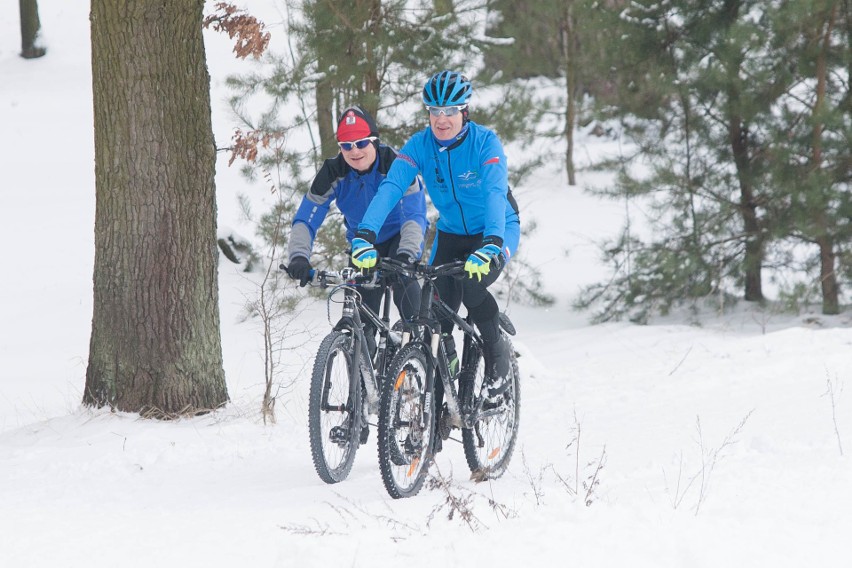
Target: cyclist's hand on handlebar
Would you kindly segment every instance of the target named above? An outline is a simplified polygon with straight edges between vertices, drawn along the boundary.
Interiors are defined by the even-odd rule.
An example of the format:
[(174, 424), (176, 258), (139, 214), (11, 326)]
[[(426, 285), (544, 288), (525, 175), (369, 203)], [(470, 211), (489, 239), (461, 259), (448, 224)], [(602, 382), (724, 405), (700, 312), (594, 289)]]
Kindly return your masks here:
[(356, 236), (352, 241), (351, 259), (354, 266), (364, 272), (368, 272), (376, 266), (378, 259), (378, 254), (372, 243), (375, 239), (375, 235), (370, 231), (360, 230), (356, 232)]
[(307, 258), (300, 256), (296, 256), (291, 260), (287, 270), (288, 275), (293, 279), (299, 281), (299, 285), (302, 287), (306, 286), (311, 277), (312, 268), (310, 263)]
[(409, 254), (404, 252), (400, 252), (395, 255), (394, 259), (399, 262), (405, 265), (409, 265), (413, 264), (416, 259)]
[(501, 252), (500, 247), (495, 244), (487, 244), (470, 254), (465, 264), (464, 268), (470, 279), (476, 278), (480, 282), (483, 276), (489, 274), (491, 260), (498, 256)]

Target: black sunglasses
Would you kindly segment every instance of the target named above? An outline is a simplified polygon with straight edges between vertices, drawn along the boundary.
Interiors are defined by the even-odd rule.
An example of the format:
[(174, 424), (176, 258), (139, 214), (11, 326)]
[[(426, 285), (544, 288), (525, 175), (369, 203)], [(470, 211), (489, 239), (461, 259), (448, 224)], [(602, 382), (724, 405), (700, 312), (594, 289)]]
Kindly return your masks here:
[(355, 147), (359, 149), (365, 149), (369, 144), (377, 139), (376, 137), (369, 137), (351, 142), (337, 142), (340, 149), (344, 151), (351, 151)]

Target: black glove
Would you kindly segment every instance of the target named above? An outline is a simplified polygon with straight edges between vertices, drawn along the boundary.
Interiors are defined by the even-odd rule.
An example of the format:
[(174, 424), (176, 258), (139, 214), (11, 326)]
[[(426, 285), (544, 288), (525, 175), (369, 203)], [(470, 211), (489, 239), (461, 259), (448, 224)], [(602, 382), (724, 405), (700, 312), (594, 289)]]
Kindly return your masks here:
[(310, 273), (312, 269), (311, 265), (307, 258), (300, 256), (296, 256), (291, 260), (289, 265), (287, 268), (287, 272), (290, 277), (295, 280), (299, 280), (299, 286), (304, 287), (311, 278)]
[(404, 264), (413, 264), (415, 259), (407, 253), (401, 252), (395, 255), (395, 260)]

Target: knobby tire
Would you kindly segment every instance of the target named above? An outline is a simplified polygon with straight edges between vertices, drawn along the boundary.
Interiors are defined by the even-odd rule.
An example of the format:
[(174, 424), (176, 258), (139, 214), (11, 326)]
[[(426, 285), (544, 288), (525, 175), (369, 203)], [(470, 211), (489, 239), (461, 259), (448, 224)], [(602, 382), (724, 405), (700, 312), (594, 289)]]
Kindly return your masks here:
[(390, 496), (396, 499), (415, 496), (423, 486), (432, 458), (435, 427), (433, 393), (426, 393), (427, 380), (433, 372), (432, 361), (428, 346), (421, 342), (414, 341), (401, 348), (390, 365), (386, 381), (383, 387), (378, 426), (378, 456), (383, 483)]
[[(506, 471), (514, 451), (517, 439), (520, 413), (520, 404), (519, 371), (513, 347), (505, 335), (511, 354), (511, 375), (510, 386), (503, 395), (500, 404), (488, 404), (471, 429), (462, 429), (462, 439), (466, 460), (474, 478), (480, 481), (498, 478)], [(485, 367), (482, 354), (478, 353), (476, 364), (462, 370), (459, 376), (462, 393), (462, 407), (472, 408), (480, 402)], [(479, 446), (482, 438), (483, 445)]]
[(361, 421), (361, 392), (360, 379), (352, 386), (349, 380), (351, 366), (359, 364), (352, 351), (353, 341), (349, 334), (334, 330), (323, 339), (318, 350), (312, 373), (309, 400), (309, 430), (312, 459), (317, 473), (323, 481), (330, 484), (345, 480), (351, 470), (360, 439)]

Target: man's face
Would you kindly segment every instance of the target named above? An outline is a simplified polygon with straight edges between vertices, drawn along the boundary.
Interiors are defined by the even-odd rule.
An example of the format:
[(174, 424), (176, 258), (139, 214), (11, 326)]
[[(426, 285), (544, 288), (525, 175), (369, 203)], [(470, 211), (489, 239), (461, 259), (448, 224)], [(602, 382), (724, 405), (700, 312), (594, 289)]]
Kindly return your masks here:
[(371, 141), (363, 148), (358, 148), (354, 143), (349, 151), (341, 148), (341, 152), (347, 164), (357, 171), (362, 172), (368, 171), (372, 166), (376, 159), (376, 147)]
[[(458, 112), (450, 117), (442, 113), (437, 116), (431, 113), (429, 116), (431, 129), (436, 139), (443, 141), (449, 140), (455, 138), (461, 131), (463, 124), (463, 112)], [(432, 107), (435, 108), (443, 108), (441, 107)]]

